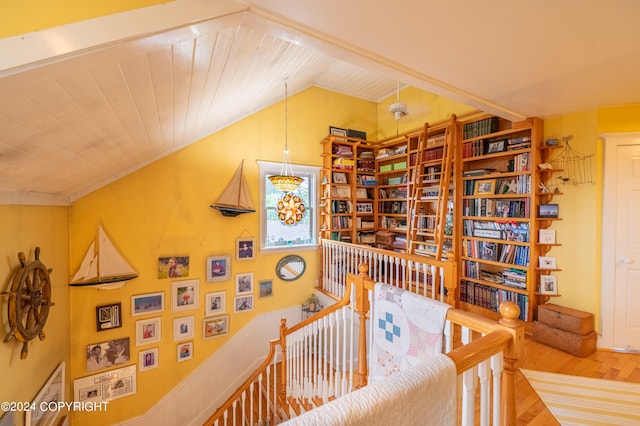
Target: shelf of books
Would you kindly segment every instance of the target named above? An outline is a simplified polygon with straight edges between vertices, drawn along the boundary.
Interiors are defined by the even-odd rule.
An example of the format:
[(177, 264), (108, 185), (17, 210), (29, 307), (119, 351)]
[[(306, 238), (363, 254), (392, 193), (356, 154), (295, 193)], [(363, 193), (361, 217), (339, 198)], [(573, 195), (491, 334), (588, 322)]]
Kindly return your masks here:
[(501, 302), (510, 301), (517, 303), (521, 311), (520, 319), (532, 322), (537, 303), (538, 277), (537, 263), (539, 248), (537, 241), (539, 222), (535, 220), (539, 205), (539, 199), (535, 194), (540, 180), (534, 165), (539, 163), (543, 121), (533, 118), (517, 124), (497, 117), (486, 115), (463, 123), (463, 137), (460, 162), (462, 173), (456, 175), (456, 185), (461, 189), (457, 194), (460, 217), (458, 223), (461, 229), (459, 275), (460, 279), (459, 298), (462, 307), (483, 313), (492, 312), (496, 317)]
[(345, 242), (371, 244), (375, 243), (375, 216), (373, 207), (375, 200), (375, 166), (374, 149), (364, 140), (336, 135), (330, 135), (323, 140), (323, 166), (321, 178), (323, 187), (321, 204), (322, 208), (322, 220), (321, 231), (322, 237)]

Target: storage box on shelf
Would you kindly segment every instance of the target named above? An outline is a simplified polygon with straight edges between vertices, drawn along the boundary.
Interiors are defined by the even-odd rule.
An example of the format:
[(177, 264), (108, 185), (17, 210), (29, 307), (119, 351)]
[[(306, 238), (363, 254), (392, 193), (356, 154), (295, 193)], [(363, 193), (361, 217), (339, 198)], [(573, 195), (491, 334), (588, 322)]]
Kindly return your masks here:
[(460, 163), (462, 173), (456, 174), (456, 186), (460, 188), (458, 199), (460, 218), (458, 223), (462, 232), (460, 240), (461, 259), (459, 267), (461, 307), (472, 310), (497, 312), (500, 303), (509, 299), (520, 306), (522, 320), (531, 321), (538, 302), (536, 297), (538, 277), (537, 265), (538, 253), (537, 239), (538, 223), (535, 219), (539, 201), (535, 194), (540, 179), (534, 168), (540, 162), (540, 149), (542, 141), (542, 121), (536, 118), (529, 119), (522, 123), (513, 123), (497, 117), (483, 116), (464, 123)]

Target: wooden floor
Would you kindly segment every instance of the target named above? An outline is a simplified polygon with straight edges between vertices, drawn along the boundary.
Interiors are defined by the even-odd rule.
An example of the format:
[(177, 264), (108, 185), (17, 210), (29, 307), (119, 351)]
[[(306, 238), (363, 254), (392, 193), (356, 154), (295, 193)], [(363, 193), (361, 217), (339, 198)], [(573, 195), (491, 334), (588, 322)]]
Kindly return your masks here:
[[(526, 369), (556, 373), (629, 382), (640, 383), (640, 354), (632, 354), (598, 350), (590, 356), (583, 358), (579, 358), (534, 341), (527, 335), (524, 356), (518, 367)], [(559, 425), (521, 373), (516, 377), (517, 425)]]

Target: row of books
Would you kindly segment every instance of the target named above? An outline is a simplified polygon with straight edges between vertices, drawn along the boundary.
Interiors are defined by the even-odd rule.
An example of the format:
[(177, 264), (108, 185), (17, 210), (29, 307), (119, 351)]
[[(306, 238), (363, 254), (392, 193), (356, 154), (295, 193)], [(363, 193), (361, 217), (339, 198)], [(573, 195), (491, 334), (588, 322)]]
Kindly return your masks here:
[(460, 287), (460, 301), (485, 308), (499, 313), (499, 305), (508, 300), (515, 303), (520, 307), (520, 315), (519, 320), (528, 321), (528, 312), (529, 302), (527, 296), (514, 292), (496, 288), (470, 281), (462, 280)]
[(337, 145), (333, 145), (333, 154), (336, 155), (340, 156), (349, 157), (353, 155), (353, 151), (351, 146), (349, 145), (343, 145), (335, 144)]
[(464, 124), (463, 129), (463, 139), (468, 139), (496, 132), (498, 129), (498, 118), (494, 117), (489, 118), (470, 123)]
[(526, 222), (510, 222), (484, 221), (465, 219), (463, 223), (464, 236), (500, 239), (508, 241), (530, 242), (529, 229), (529, 224)]
[(529, 194), (531, 190), (531, 175), (520, 175), (515, 177), (479, 180), (466, 180), (463, 184), (463, 193), (468, 196), (475, 195), (477, 191), (480, 195), (523, 194)]
[(350, 217), (344, 216), (333, 216), (332, 219), (332, 227), (335, 229), (350, 229), (352, 226), (352, 220)]
[(522, 200), (499, 199), (481, 198), (474, 199), (463, 199), (463, 216), (491, 217), (512, 218), (526, 218), (530, 217), (529, 208), (530, 202), (528, 197)]
[(379, 204), (379, 213), (385, 214), (406, 214), (407, 210), (407, 201), (380, 201)]
[(332, 202), (332, 213), (337, 214), (347, 214), (352, 213), (353, 209), (352, 202), (348, 200), (335, 200), (333, 201)]
[(377, 181), (374, 175), (358, 175), (357, 178), (357, 184), (363, 185), (366, 186), (375, 186), (377, 185)]
[(483, 264), (479, 262), (470, 260), (463, 260), (462, 265), (462, 275), (468, 278), (481, 280), (496, 284), (522, 289), (527, 289), (527, 274), (525, 270), (511, 268), (495, 271), (483, 270), (482, 268)]
[(471, 240), (467, 240), (463, 242), (463, 255), (467, 257), (471, 257), (484, 260), (516, 265), (523, 266), (528, 266), (529, 262), (529, 257), (530, 251), (529, 246), (525, 246), (509, 244), (504, 244), (493, 241)]

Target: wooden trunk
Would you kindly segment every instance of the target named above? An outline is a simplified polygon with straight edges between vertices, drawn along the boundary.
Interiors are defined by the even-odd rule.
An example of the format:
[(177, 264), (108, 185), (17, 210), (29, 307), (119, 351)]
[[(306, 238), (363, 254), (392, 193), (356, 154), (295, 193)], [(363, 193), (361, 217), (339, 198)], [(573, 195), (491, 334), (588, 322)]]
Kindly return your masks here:
[(552, 327), (582, 336), (586, 336), (594, 331), (594, 321), (593, 314), (553, 304), (544, 304), (538, 306), (538, 321)]
[(585, 335), (581, 335), (547, 325), (539, 321), (534, 321), (533, 326), (533, 339), (536, 341), (566, 352), (579, 357), (585, 357), (593, 353), (596, 348), (597, 333), (593, 330)]

